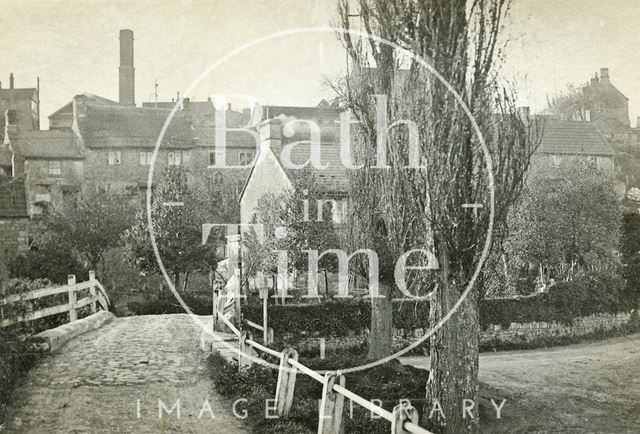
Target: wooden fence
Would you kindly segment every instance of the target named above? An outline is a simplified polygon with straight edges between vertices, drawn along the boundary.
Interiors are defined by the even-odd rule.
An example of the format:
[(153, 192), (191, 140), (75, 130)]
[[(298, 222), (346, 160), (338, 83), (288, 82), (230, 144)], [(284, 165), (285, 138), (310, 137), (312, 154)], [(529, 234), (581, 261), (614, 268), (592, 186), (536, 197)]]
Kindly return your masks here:
[[(298, 354), (295, 349), (286, 349), (281, 352), (272, 349), (253, 340), (251, 334), (245, 331), (241, 331), (231, 323), (223, 313), (219, 318), (239, 339), (240, 351), (244, 353), (251, 347), (257, 350), (271, 355), (280, 359), (279, 372), (275, 396), (275, 405), (279, 417), (286, 417), (291, 410), (297, 370), (323, 384), (322, 398), (320, 407), (318, 434), (341, 434), (344, 399), (345, 397), (391, 423), (391, 434), (433, 434), (418, 425), (418, 414), (416, 409), (407, 403), (403, 403), (394, 407), (392, 413), (345, 388), (345, 376), (338, 373), (327, 373), (323, 376), (304, 365), (298, 362)], [(240, 369), (250, 364), (249, 359), (240, 354), (238, 358)]]
[[(75, 275), (68, 275), (68, 285), (43, 288), (17, 294), (7, 295), (0, 299), (0, 328), (31, 321), (62, 313), (67, 312), (69, 322), (75, 321), (77, 317), (77, 310), (86, 306), (91, 306), (91, 312), (95, 313), (99, 307), (104, 310), (108, 310), (110, 303), (108, 296), (103, 286), (95, 277), (95, 272), (89, 271), (89, 280), (77, 284)], [(67, 303), (43, 308), (34, 311), (30, 301), (59, 294), (68, 294)], [(27, 303), (26, 313), (11, 317), (5, 318), (5, 311), (4, 307), (16, 303), (23, 303)], [(78, 292), (89, 288), (89, 297), (78, 299)]]

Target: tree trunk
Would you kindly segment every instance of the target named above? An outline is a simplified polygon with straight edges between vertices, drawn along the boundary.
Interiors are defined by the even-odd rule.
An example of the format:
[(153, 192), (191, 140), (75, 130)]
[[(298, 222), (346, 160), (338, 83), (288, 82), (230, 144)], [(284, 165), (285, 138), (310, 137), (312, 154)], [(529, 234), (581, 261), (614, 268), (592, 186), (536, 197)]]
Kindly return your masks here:
[[(430, 343), (431, 366), (426, 389), (426, 399), (422, 421), (427, 428), (439, 434), (468, 433), (478, 429), (478, 411), (476, 397), (478, 389), (478, 348), (479, 322), (477, 290), (474, 288), (458, 309), (431, 338)], [(430, 317), (431, 324), (435, 324), (449, 312), (460, 297), (460, 289), (448, 283), (446, 277), (436, 291), (432, 299)], [(465, 412), (465, 407), (470, 409)], [(444, 272), (447, 272), (445, 264)]]
[(380, 359), (391, 354), (392, 348), (392, 290), (381, 283), (380, 284), (380, 293), (385, 297), (371, 298), (371, 326), (369, 340), (368, 359)]
[(178, 291), (180, 290), (180, 273), (176, 272), (175, 274), (174, 272), (174, 286), (177, 292)]
[(329, 287), (328, 280), (327, 269), (323, 270), (325, 285), (325, 290), (326, 298), (330, 300), (331, 296), (329, 292)]

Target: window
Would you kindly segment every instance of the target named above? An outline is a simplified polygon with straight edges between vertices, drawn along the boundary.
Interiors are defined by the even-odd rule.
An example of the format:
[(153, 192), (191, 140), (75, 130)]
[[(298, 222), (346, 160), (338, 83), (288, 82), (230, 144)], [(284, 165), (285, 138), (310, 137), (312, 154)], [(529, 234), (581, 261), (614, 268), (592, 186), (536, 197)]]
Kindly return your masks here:
[(108, 164), (111, 165), (117, 165), (121, 164), (121, 151), (109, 151), (108, 154)]
[(562, 158), (560, 156), (556, 155), (552, 155), (552, 163), (554, 167), (559, 167), (561, 162), (562, 162)]
[(246, 165), (244, 166), (251, 164), (254, 158), (254, 152), (240, 152), (238, 155), (238, 164), (241, 165)]
[(153, 157), (153, 152), (141, 152), (139, 153), (140, 157), (140, 165), (146, 166), (151, 165), (152, 155)]
[(209, 166), (214, 166), (216, 162), (216, 156), (215, 151), (209, 151), (208, 158), (209, 156)]
[(177, 151), (173, 152), (168, 152), (168, 165), (175, 165), (177, 166), (182, 164), (182, 152), (180, 151)]
[(61, 162), (59, 161), (49, 161), (48, 164), (48, 173), (49, 175), (60, 176), (61, 174)]

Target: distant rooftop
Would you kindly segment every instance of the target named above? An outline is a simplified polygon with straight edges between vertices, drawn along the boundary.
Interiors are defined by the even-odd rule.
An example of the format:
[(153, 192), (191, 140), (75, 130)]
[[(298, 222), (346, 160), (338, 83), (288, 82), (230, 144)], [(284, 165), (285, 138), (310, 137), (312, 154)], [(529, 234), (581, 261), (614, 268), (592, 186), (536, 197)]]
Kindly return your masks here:
[(550, 154), (595, 155), (604, 155), (609, 156), (613, 155), (613, 150), (607, 141), (591, 123), (587, 122), (556, 120), (548, 117), (544, 117), (543, 132), (538, 152)]

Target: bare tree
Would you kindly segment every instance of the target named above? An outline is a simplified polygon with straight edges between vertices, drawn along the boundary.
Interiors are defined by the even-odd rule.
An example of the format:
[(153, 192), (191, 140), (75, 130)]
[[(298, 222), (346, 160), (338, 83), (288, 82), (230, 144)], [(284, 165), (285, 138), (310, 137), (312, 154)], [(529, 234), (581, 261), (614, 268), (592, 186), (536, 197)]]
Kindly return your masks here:
[[(470, 286), (477, 269), (482, 265), (484, 245), (490, 250), (499, 244), (504, 235), (507, 210), (517, 200), (538, 136), (537, 123), (515, 108), (513, 95), (498, 84), (497, 72), (504, 42), (499, 39), (503, 20), (508, 11), (509, 0), (359, 0), (358, 7), (359, 30), (389, 40), (430, 63), (462, 98), (484, 138), (487, 152), (483, 152), (478, 135), (470, 118), (449, 88), (425, 69), (417, 60), (374, 38), (362, 38), (346, 33), (340, 34), (350, 58), (351, 73), (334, 87), (359, 123), (355, 139), (355, 161), (364, 168), (352, 171), (353, 235), (366, 247), (375, 247), (381, 257), (380, 280), (387, 283), (387, 297), (373, 308), (379, 312), (379, 327), (372, 323), (372, 340), (390, 341), (390, 321), (385, 321), (393, 281), (392, 259), (413, 248), (433, 248), (441, 267), (437, 273), (412, 276), (413, 286), (431, 291), (431, 324), (436, 324), (446, 316), (468, 287), (472, 289), (457, 310), (431, 338), (431, 369), (427, 384), (426, 416), (430, 415), (433, 401), (437, 399), (444, 412), (435, 411), (424, 423), (433, 430), (444, 433), (469, 432), (477, 423), (477, 407), (471, 416), (462, 414), (463, 399), (475, 400), (477, 391), (479, 318), (478, 302), (482, 294), (482, 281)], [(350, 30), (354, 13), (346, 0), (340, 0), (339, 9), (343, 28)], [(390, 123), (401, 119), (414, 121), (415, 128), (404, 122), (387, 130)], [(381, 112), (391, 121), (381, 130), (379, 121)], [(382, 134), (386, 134), (386, 147), (378, 147)], [(493, 227), (493, 244), (486, 236)], [(475, 204), (483, 207), (473, 209), (468, 207)]]

